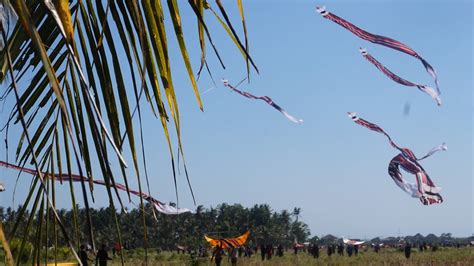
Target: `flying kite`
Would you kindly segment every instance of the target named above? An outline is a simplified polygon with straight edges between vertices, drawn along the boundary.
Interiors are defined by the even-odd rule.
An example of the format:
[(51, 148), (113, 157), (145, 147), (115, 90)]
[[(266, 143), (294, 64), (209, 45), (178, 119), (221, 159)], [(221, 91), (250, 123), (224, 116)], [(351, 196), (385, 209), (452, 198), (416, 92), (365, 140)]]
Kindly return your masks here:
[(392, 72), (383, 65), (367, 52), (367, 50), (363, 48), (360, 48), (360, 51), (363, 57), (365, 58), (375, 66), (383, 73), (388, 77), (399, 84), (411, 87), (416, 87), (416, 88), (432, 97), (436, 102), (439, 107), (442, 103), (442, 102), (439, 96), (439, 92), (428, 86), (424, 85), (417, 84), (410, 81), (404, 79), (398, 76)]
[[(193, 211), (186, 208), (177, 208), (168, 204), (162, 202), (145, 193), (129, 189), (128, 191), (132, 194), (136, 196), (140, 197), (149, 202), (157, 211), (167, 215), (173, 215), (180, 214)], [(84, 182), (90, 182), (88, 178), (73, 174), (70, 176), (67, 174), (54, 174), (55, 181), (65, 181), (80, 182), (84, 179)], [(2, 161), (0, 161), (0, 166), (3, 167), (18, 170), (32, 175), (36, 175), (37, 171), (33, 169), (24, 168), (19, 166)], [(115, 186), (118, 190), (127, 191), (127, 187), (116, 182)], [(102, 180), (93, 180), (92, 182), (99, 185), (106, 186), (106, 183)], [(46, 176), (48, 176), (48, 173), (42, 173)], [(2, 188), (3, 188), (0, 183), (0, 192)]]
[(0, 192), (1, 192), (5, 191), (5, 187), (2, 182), (1, 184), (0, 182)]
[(274, 102), (273, 101), (270, 97), (266, 96), (257, 96), (250, 94), (250, 93), (239, 90), (231, 85), (229, 83), (227, 80), (222, 80), (223, 83), (225, 87), (227, 87), (233, 91), (237, 92), (241, 95), (250, 99), (256, 99), (265, 101), (268, 104), (283, 114), (286, 118), (295, 123), (300, 124), (304, 121), (302, 119), (298, 119), (289, 114), (282, 108)]
[(348, 239), (343, 239), (344, 244), (355, 246), (353, 245), (360, 245), (366, 242), (364, 241), (360, 241)]
[(434, 80), (437, 89), (435, 90), (425, 85), (420, 85), (406, 80), (394, 74), (369, 54), (368, 54), (366, 50), (361, 48), (360, 50), (362, 54), (366, 59), (377, 67), (384, 74), (397, 83), (407, 86), (415, 87), (428, 94), (436, 101), (438, 105), (441, 105), (441, 99), (439, 98), (440, 92), (437, 74), (434, 68), (420, 55), (415, 51), (406, 45), (396, 40), (383, 36), (370, 33), (358, 27), (342, 18), (335, 15), (330, 12), (324, 7), (316, 7), (316, 9), (323, 17), (332, 21), (338, 24), (364, 40), (391, 48), (412, 56), (420, 60), (428, 73), (429, 73)]
[[(432, 155), (438, 151), (443, 151), (447, 150), (447, 146), (444, 143), (433, 148), (424, 156), (418, 159), (411, 150), (407, 148), (400, 148), (383, 129), (377, 125), (367, 121), (357, 116), (356, 113), (351, 112), (347, 115), (356, 123), (371, 130), (378, 132), (386, 136), (392, 146), (401, 152), (390, 161), (388, 169), (388, 173), (399, 187), (411, 196), (415, 198), (419, 198), (424, 205), (429, 205), (437, 203), (442, 203), (443, 199), (439, 193), (442, 189), (436, 186), (423, 168), (418, 162)], [(415, 184), (409, 183), (405, 181), (401, 172), (400, 167), (409, 173), (415, 175), (417, 183)]]
[(214, 239), (206, 235), (204, 236), (206, 240), (212, 247), (216, 247), (218, 246), (222, 248), (223, 249), (233, 248), (237, 248), (242, 246), (245, 244), (250, 233), (250, 231), (248, 231), (242, 235), (238, 237), (232, 238), (226, 238)]

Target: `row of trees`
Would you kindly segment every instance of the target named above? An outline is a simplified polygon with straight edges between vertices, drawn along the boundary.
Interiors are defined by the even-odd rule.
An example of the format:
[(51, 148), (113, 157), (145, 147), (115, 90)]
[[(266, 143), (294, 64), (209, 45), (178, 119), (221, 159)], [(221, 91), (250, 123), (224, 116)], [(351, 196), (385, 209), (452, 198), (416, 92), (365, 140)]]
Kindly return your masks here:
[[(190, 247), (197, 247), (205, 244), (204, 233), (214, 237), (231, 237), (240, 235), (247, 230), (252, 231), (248, 242), (252, 245), (274, 243), (290, 247), (295, 239), (301, 242), (306, 241), (310, 233), (308, 226), (298, 218), (301, 209), (297, 208), (291, 212), (284, 210), (280, 212), (273, 211), (268, 204), (262, 204), (247, 208), (239, 204), (229, 205), (224, 203), (214, 208), (207, 209), (199, 205), (194, 213), (187, 213), (177, 216), (158, 213), (153, 214), (152, 206), (145, 205), (146, 214), (147, 235), (145, 239), (143, 228), (137, 224), (142, 220), (140, 209), (132, 209), (124, 213), (117, 214), (122, 234), (123, 243), (133, 248), (144, 247), (146, 246), (163, 250), (173, 250), (178, 245)], [(110, 246), (117, 241), (115, 223), (112, 209), (108, 208), (90, 209), (95, 235), (96, 244), (106, 243)], [(72, 210), (58, 210), (60, 217), (76, 244), (87, 242), (87, 229), (85, 223), (75, 224)], [(18, 218), (18, 210), (0, 207), (0, 220), (3, 222), (7, 236), (11, 232)], [(43, 246), (53, 246), (55, 242), (54, 228), (51, 224), (43, 229)], [(16, 236), (24, 236), (27, 231), (27, 216), (20, 222)], [(86, 214), (84, 209), (78, 208), (78, 221), (85, 220)], [(31, 243), (37, 235), (31, 231), (25, 236)], [(58, 240), (60, 245), (67, 245), (60, 237)], [(48, 224), (43, 220), (44, 225)]]

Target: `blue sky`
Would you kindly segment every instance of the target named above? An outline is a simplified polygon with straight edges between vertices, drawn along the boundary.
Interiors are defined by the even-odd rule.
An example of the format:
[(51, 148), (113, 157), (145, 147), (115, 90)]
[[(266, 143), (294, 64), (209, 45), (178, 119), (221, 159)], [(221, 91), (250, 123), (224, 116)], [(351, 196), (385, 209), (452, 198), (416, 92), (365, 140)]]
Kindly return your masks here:
[[(224, 202), (239, 203), (249, 207), (261, 203), (268, 203), (275, 210), (302, 208), (302, 220), (308, 224), (313, 235), (332, 234), (357, 238), (404, 234), (450, 232), (458, 236), (469, 236), (474, 232), (473, 216), (473, 113), (472, 22), (473, 4), (469, 1), (333, 1), (320, 3), (313, 1), (244, 1), (249, 33), (250, 51), (260, 70), (260, 76), (253, 73), (250, 84), (242, 84), (239, 88), (258, 95), (267, 95), (291, 114), (306, 121), (301, 125), (294, 125), (265, 103), (246, 99), (218, 84), (217, 88), (202, 95), (205, 112), (199, 110), (174, 38), (170, 35), (172, 63), (176, 69), (174, 79), (180, 104), (183, 142), (187, 162), (198, 203), (208, 207)], [(435, 183), (441, 187), (445, 203), (425, 207), (416, 199), (411, 198), (398, 188), (387, 173), (388, 163), (397, 153), (383, 136), (356, 125), (346, 115), (346, 111), (355, 111), (362, 117), (381, 126), (402, 146), (411, 148), (419, 157), (435, 146), (445, 141), (450, 149), (421, 162)], [(391, 37), (409, 45), (433, 65), (438, 72), (444, 105), (438, 108), (430, 97), (413, 88), (402, 86), (388, 79), (360, 55), (357, 48), (364, 47), (375, 57), (400, 76), (415, 82), (432, 85), (432, 80), (418, 60), (402, 53), (364, 41), (314, 11), (317, 4), (325, 4), (328, 10), (371, 32)], [(174, 188), (166, 145), (159, 122), (148, 112), (145, 116), (145, 140), (153, 195), (163, 201), (175, 201)], [(212, 51), (208, 48), (208, 60), (217, 82), (224, 77), (237, 84), (245, 75), (245, 63), (238, 51), (209, 12), (206, 18), (227, 69), (222, 71)], [(199, 65), (200, 51), (195, 29), (195, 19), (186, 2), (180, 2), (187, 45), (196, 71)], [(180, 206), (194, 207), (186, 185), (185, 176), (179, 176)], [(29, 176), (20, 180), (14, 205), (21, 203), (29, 184)], [(235, 1), (224, 1), (237, 28), (242, 33)], [(2, 182), (13, 189), (16, 172), (0, 169)], [(96, 187), (96, 207), (108, 205), (104, 189)], [(200, 91), (205, 91), (214, 86), (205, 72), (199, 82)], [(0, 195), (1, 206), (13, 205), (11, 191)], [(64, 207), (69, 206), (68, 187), (59, 192), (64, 199)], [(410, 115), (404, 115), (404, 106), (410, 106)], [(4, 122), (8, 114), (5, 109), (0, 116)], [(131, 178), (131, 187), (138, 187), (135, 179)], [(412, 175), (405, 175), (412, 182)]]

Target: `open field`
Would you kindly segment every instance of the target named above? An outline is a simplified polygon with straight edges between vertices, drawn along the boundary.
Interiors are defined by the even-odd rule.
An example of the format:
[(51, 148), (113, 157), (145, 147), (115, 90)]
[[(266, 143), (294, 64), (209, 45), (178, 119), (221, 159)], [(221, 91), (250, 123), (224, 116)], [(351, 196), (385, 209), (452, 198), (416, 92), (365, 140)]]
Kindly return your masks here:
[[(325, 254), (325, 250), (321, 249), (321, 257), (317, 260), (305, 253), (301, 253), (296, 256), (288, 251), (282, 258), (274, 257), (270, 260), (261, 261), (259, 254), (250, 258), (240, 258), (237, 265), (474, 265), (474, 248), (470, 248), (442, 248), (435, 252), (428, 251), (420, 252), (414, 249), (410, 259), (406, 259), (403, 253), (392, 249), (383, 249), (378, 254), (372, 251), (360, 252), (358, 256), (349, 257), (345, 256), (341, 257), (336, 255), (329, 257)], [(170, 252), (166, 252), (158, 253), (152, 250), (149, 254), (149, 265), (213, 265), (208, 258), (201, 258), (197, 261), (193, 263), (188, 254), (178, 254)], [(125, 251), (125, 265), (143, 265), (144, 255), (142, 250)], [(119, 257), (116, 257), (108, 264), (114, 266), (121, 265)], [(224, 257), (222, 265), (232, 265), (227, 261), (227, 257)], [(0, 260), (3, 264), (3, 253), (0, 253)]]

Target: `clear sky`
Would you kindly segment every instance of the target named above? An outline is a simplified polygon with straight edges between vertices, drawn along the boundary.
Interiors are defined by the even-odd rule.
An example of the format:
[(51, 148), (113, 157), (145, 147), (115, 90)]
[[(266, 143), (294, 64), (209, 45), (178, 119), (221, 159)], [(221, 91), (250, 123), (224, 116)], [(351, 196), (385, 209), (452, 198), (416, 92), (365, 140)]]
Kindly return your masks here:
[[(176, 47), (169, 50), (175, 70), (174, 79), (180, 104), (185, 154), (197, 202), (207, 207), (223, 203), (240, 203), (247, 207), (266, 202), (275, 210), (302, 208), (301, 219), (309, 225), (313, 235), (332, 234), (357, 238), (380, 236), (450, 232), (457, 236), (468, 236), (474, 232), (473, 215), (473, 66), (473, 5), (471, 1), (358, 1), (267, 1), (244, 1), (249, 32), (250, 52), (261, 71), (261, 75), (252, 74), (251, 83), (242, 84), (239, 88), (258, 95), (267, 95), (291, 114), (305, 120), (302, 125), (293, 124), (276, 111), (261, 101), (250, 100), (230, 91), (221, 85), (203, 95), (205, 112), (200, 112), (173, 36), (168, 39)], [(443, 189), (441, 193), (445, 201), (441, 205), (423, 206), (417, 199), (411, 198), (398, 188), (387, 173), (388, 163), (397, 153), (383, 136), (354, 124), (345, 113), (353, 110), (362, 117), (381, 126), (402, 146), (411, 148), (419, 157), (434, 146), (446, 141), (449, 149), (421, 162), (434, 182)], [(432, 85), (432, 80), (418, 60), (402, 53), (364, 41), (315, 12), (316, 4), (325, 4), (328, 10), (371, 32), (391, 37), (409, 45), (433, 65), (438, 72), (444, 105), (438, 108), (430, 97), (413, 88), (405, 87), (391, 81), (361, 56), (357, 48), (364, 47), (375, 57), (400, 76), (415, 82)], [(175, 201), (174, 188), (169, 159), (160, 123), (148, 112), (145, 116), (145, 138), (153, 196), (163, 201)], [(245, 76), (245, 61), (210, 12), (207, 21), (227, 69), (220, 69), (215, 55), (208, 48), (208, 59), (217, 82), (224, 76), (235, 84)], [(186, 1), (179, 1), (182, 11), (184, 29), (194, 68), (197, 72), (200, 55), (195, 19)], [(11, 191), (0, 194), (0, 206), (18, 205), (24, 198), (30, 178), (25, 175), (20, 181), (14, 204)], [(185, 176), (179, 176), (180, 206), (193, 208), (192, 199), (186, 185)], [(234, 1), (224, 1), (235, 26), (243, 33)], [(15, 171), (0, 169), (1, 179), (10, 188), (14, 187)], [(96, 187), (96, 207), (107, 206), (106, 190)], [(214, 86), (205, 72), (199, 82), (201, 92)], [(59, 192), (64, 199), (64, 207), (70, 206), (67, 188)], [(3, 123), (8, 115), (6, 108), (1, 115)], [(137, 188), (137, 181), (131, 177), (131, 186)], [(407, 105), (410, 109), (409, 115), (403, 113)], [(415, 180), (407, 174), (409, 181)]]

